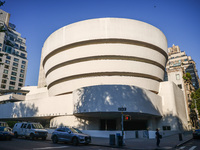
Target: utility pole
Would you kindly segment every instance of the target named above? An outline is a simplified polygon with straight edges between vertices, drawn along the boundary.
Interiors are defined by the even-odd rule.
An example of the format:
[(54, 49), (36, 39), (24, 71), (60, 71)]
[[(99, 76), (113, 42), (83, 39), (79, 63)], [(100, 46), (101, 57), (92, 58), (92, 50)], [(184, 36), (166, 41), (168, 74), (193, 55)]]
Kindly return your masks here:
[(126, 107), (119, 107), (118, 110), (119, 111), (121, 112), (121, 123), (122, 137), (122, 145), (121, 146), (125, 145), (124, 144), (124, 122), (123, 124), (124, 120), (124, 114), (122, 113), (126, 111)]

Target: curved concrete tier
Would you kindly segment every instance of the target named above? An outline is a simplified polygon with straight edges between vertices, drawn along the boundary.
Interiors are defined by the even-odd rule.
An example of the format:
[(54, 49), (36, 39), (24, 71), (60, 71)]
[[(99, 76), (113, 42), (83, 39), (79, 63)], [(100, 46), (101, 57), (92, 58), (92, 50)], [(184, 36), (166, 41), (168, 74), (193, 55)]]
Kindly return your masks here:
[(167, 58), (167, 40), (163, 33), (158, 29), (153, 26), (146, 23), (130, 19), (114, 18), (102, 18), (98, 19), (94, 19), (78, 22), (64, 27), (56, 31), (48, 37), (43, 47), (43, 64), (48, 88), (50, 95), (58, 95), (71, 92), (81, 87), (106, 84), (134, 85), (157, 93), (159, 88), (159, 82), (163, 80), (165, 66)]

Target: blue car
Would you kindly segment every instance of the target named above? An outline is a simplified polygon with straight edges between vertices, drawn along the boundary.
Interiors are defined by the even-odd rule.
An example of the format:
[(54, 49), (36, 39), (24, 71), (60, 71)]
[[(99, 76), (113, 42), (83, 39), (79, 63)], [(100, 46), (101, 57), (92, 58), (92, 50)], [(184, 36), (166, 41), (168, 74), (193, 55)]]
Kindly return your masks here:
[(88, 135), (83, 133), (79, 130), (75, 128), (71, 127), (73, 128), (62, 127), (61, 128), (57, 128), (52, 134), (51, 138), (53, 142), (53, 143), (62, 142), (68, 142), (73, 144), (74, 145), (78, 145), (79, 143), (82, 144), (87, 144), (91, 143), (91, 136)]
[(198, 129), (194, 131), (193, 134), (193, 139), (195, 139), (200, 138), (200, 129)]
[(9, 127), (0, 127), (0, 139), (3, 140), (11, 140), (14, 135), (11, 128)]

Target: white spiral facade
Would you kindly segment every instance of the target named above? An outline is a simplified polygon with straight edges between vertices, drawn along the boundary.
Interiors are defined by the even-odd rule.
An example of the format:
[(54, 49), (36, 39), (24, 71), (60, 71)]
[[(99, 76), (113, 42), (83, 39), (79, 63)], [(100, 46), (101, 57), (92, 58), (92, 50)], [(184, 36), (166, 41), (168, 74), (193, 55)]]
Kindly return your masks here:
[(143, 22), (130, 19), (114, 18), (101, 18), (99, 19), (93, 19), (79, 22), (63, 27), (51, 34), (45, 42), (43, 48), (43, 65), (48, 88), (49, 90), (49, 95), (53, 96), (71, 93), (75, 90), (84, 87), (96, 85), (131, 85), (136, 86), (158, 93), (159, 89), (159, 84), (163, 79), (165, 66), (167, 59), (167, 41), (165, 35), (157, 28), (149, 24)]

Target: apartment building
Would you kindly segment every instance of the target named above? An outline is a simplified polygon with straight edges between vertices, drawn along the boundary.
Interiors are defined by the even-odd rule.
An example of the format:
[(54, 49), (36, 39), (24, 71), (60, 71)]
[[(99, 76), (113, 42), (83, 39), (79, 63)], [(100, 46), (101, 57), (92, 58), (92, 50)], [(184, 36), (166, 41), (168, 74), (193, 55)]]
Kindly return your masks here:
[(22, 88), (25, 84), (25, 82), (27, 67), (28, 62), (27, 58), (26, 43), (26, 39), (22, 37), (20, 33), (16, 31), (16, 27), (15, 25), (10, 23), (9, 21), (10, 17), (10, 14), (0, 9), (0, 25), (2, 32), (0, 32), (0, 89), (3, 90), (18, 90)]
[[(172, 47), (168, 48), (168, 61), (166, 67), (167, 74), (168, 78), (169, 81), (173, 81), (179, 88), (183, 90), (185, 96), (184, 97), (186, 105), (187, 108), (186, 108), (188, 115), (188, 121), (192, 122), (191, 121), (191, 118), (189, 117), (191, 112), (190, 108), (191, 102), (191, 93), (195, 91), (195, 89), (198, 89), (199, 87), (199, 79), (196, 67), (194, 60), (192, 60), (191, 56), (187, 56), (185, 52), (186, 51), (181, 51), (179, 46), (177, 46), (173, 45)], [(190, 73), (191, 77), (191, 80), (186, 80), (182, 77), (186, 76), (186, 73)]]
[[(177, 46), (173, 45), (172, 47), (168, 48), (168, 58), (169, 56), (168, 62), (166, 68), (168, 72), (175, 70), (178, 68), (182, 68), (182, 70), (186, 73), (190, 73), (191, 77), (192, 77), (191, 81), (194, 88), (197, 89), (199, 88), (199, 83), (198, 81), (199, 79), (195, 61), (190, 57), (192, 56), (187, 56), (185, 52), (186, 51), (181, 51), (179, 46)], [(177, 78), (181, 78), (184, 76), (179, 76), (181, 77), (177, 77)], [(180, 84), (179, 86), (181, 86)], [(176, 81), (175, 82), (176, 84)]]

